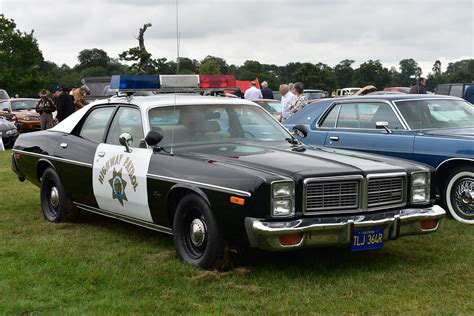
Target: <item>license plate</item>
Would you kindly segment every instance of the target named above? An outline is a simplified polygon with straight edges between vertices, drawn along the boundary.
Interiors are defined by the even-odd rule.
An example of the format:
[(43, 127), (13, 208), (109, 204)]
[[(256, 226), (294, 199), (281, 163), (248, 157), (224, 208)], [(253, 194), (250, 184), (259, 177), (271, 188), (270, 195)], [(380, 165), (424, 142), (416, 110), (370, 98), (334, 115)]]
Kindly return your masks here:
[(354, 231), (352, 235), (352, 239), (351, 250), (354, 251), (360, 251), (376, 249), (383, 247), (383, 242), (384, 228), (375, 228), (371, 229), (358, 230)]

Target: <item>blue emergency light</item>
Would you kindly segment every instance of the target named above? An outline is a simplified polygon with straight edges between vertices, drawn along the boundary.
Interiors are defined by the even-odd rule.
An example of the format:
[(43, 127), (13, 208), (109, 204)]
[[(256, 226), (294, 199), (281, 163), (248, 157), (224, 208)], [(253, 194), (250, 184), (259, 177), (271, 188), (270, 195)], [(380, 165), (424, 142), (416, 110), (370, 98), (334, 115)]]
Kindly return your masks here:
[(125, 76), (118, 75), (114, 75), (111, 79), (110, 85), (110, 89), (116, 89), (120, 91), (126, 92), (143, 91), (152, 91), (160, 89), (160, 79), (158, 75), (123, 75)]

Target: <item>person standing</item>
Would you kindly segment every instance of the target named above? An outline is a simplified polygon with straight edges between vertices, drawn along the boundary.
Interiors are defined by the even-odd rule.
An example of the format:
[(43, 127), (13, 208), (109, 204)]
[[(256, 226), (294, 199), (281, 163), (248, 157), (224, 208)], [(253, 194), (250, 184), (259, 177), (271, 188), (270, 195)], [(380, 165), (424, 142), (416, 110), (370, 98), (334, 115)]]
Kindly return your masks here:
[(273, 91), (268, 87), (268, 85), (267, 81), (263, 81), (261, 84), (262, 89), (261, 91), (263, 100), (264, 99), (274, 99), (273, 95)]
[(36, 106), (36, 110), (40, 115), (40, 124), (41, 130), (45, 130), (53, 127), (53, 117), (52, 112), (56, 111), (56, 107), (53, 101), (48, 97), (49, 91), (45, 89), (42, 89), (39, 94), (40, 98)]
[(294, 84), (295, 98), (294, 102), (290, 105), (290, 109), (293, 114), (300, 110), (307, 105), (307, 99), (305, 95), (304, 94), (304, 84), (301, 82), (297, 82)]
[(88, 103), (85, 98), (85, 95), (88, 93), (89, 89), (87, 88), (88, 87), (84, 85), (74, 90), (72, 96), (73, 94), (74, 100), (75, 110), (77, 111), (83, 107), (88, 104)]
[(261, 89), (256, 88), (256, 84), (255, 82), (251, 82), (251, 87), (245, 91), (244, 98), (251, 101), (257, 100), (263, 98), (262, 93), (260, 90)]
[(57, 116), (58, 122), (61, 122), (75, 111), (74, 103), (73, 99), (69, 94), (69, 90), (63, 86), (61, 94), (58, 96), (57, 105)]
[(426, 87), (426, 78), (421, 77), (417, 79), (417, 83), (410, 88), (409, 93), (410, 94), (427, 94)]
[(289, 91), (289, 87), (287, 84), (283, 84), (279, 86), (279, 91), (281, 95), (282, 116), (282, 122), (289, 118), (293, 113), (290, 109), (290, 106), (296, 101), (296, 97), (293, 93)]

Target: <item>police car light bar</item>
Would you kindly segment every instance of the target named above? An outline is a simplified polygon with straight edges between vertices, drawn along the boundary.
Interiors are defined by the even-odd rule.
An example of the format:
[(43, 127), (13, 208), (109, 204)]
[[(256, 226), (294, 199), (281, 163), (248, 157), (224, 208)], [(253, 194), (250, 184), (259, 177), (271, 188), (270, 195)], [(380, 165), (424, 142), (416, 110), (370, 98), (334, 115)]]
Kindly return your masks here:
[(160, 75), (161, 87), (161, 88), (166, 89), (166, 88), (170, 89), (175, 88), (181, 89), (185, 88), (192, 89), (198, 89), (199, 87), (199, 75)]
[(136, 76), (132, 75), (123, 75), (125, 76), (118, 75), (114, 75), (111, 79), (110, 85), (110, 89), (116, 89), (119, 91), (124, 92), (147, 91), (154, 91), (160, 89), (160, 80), (159, 76), (155, 75), (140, 75)]
[(201, 74), (200, 77), (200, 88), (205, 89), (230, 89), (235, 88), (237, 87), (236, 82), (234, 75), (205, 75)]

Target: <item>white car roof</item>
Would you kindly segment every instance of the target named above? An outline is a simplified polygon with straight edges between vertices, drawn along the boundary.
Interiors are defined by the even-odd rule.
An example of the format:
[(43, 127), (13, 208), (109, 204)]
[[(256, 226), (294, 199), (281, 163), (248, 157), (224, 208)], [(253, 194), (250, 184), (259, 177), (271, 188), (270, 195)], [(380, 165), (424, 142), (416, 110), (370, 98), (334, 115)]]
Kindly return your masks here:
[(242, 99), (226, 98), (222, 98), (209, 96), (202, 96), (194, 94), (159, 94), (161, 95), (150, 96), (124, 97), (112, 98), (95, 101), (75, 112), (66, 119), (54, 127), (49, 130), (56, 131), (70, 134), (74, 128), (88, 111), (92, 107), (100, 105), (113, 104), (128, 104), (138, 106), (143, 113), (147, 112), (149, 108), (170, 106), (177, 105), (175, 106), (190, 105), (209, 105), (213, 104), (238, 105), (249, 105), (258, 106), (258, 105), (250, 101)]

